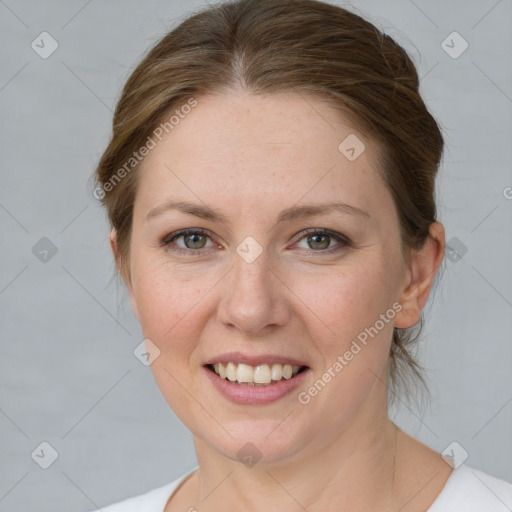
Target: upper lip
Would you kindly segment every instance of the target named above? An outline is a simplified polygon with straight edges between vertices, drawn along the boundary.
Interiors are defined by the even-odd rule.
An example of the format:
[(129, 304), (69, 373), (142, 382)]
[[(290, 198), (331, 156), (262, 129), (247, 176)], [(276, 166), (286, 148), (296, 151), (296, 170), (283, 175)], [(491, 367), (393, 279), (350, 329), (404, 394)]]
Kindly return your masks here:
[(277, 354), (270, 354), (250, 355), (239, 352), (226, 352), (221, 354), (216, 355), (204, 362), (204, 365), (215, 364), (221, 362), (225, 363), (230, 362), (238, 364), (240, 363), (255, 366), (266, 364), (288, 364), (298, 366), (308, 366), (305, 362), (295, 358)]

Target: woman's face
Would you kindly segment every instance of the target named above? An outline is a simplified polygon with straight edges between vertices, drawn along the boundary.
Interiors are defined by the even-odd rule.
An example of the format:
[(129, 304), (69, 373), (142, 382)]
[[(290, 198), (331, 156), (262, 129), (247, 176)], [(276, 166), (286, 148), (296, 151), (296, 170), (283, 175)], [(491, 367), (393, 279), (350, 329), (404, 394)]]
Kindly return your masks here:
[[(394, 323), (400, 322), (399, 303), (408, 279), (400, 248), (399, 224), (392, 198), (376, 170), (377, 156), (369, 140), (342, 121), (338, 113), (316, 97), (293, 93), (257, 96), (247, 92), (232, 91), (227, 95), (197, 97), (198, 103), (150, 152), (144, 161), (134, 209), (129, 268), (131, 301), (154, 359), (151, 366), (156, 381), (169, 405), (195, 436), (230, 459), (240, 459), (239, 450), (250, 441), (263, 462), (276, 462), (327, 446), (344, 431), (386, 414), (387, 363)], [(204, 365), (208, 362), (242, 361), (242, 356), (263, 357), (253, 363), (261, 364), (292, 361), (309, 367), (296, 377), (263, 387), (232, 383), (213, 374)], [(191, 213), (165, 206), (169, 202), (190, 204)], [(180, 230), (201, 230), (200, 234), (186, 233), (172, 237)], [(336, 202), (344, 206), (312, 212)], [(263, 365), (256, 372), (264, 378), (269, 373)], [(259, 402), (248, 394), (261, 393)]]

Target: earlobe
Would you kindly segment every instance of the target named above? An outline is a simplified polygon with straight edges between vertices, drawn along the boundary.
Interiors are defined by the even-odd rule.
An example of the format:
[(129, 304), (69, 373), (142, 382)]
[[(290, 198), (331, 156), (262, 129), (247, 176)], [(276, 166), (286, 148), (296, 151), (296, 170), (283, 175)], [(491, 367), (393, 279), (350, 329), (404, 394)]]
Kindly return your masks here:
[(117, 241), (117, 232), (115, 228), (113, 228), (110, 233), (109, 240), (110, 240), (110, 244), (113, 256), (116, 266), (121, 273), (124, 279), (124, 274), (121, 267)]
[(129, 280), (126, 274), (119, 251), (118, 247), (117, 238), (117, 232), (115, 228), (113, 228), (110, 233), (109, 240), (110, 238), (110, 243), (114, 259), (116, 266), (121, 274), (125, 283), (129, 286)]
[(140, 319), (138, 307), (133, 291), (131, 286), (127, 286), (131, 303), (132, 309), (136, 317), (140, 324)]
[(138, 308), (134, 293), (132, 284), (130, 279), (123, 270), (123, 269), (119, 255), (117, 243), (117, 233), (115, 229), (112, 229), (109, 236), (110, 242), (111, 247), (116, 265), (120, 272), (122, 276), (128, 291), (133, 312), (138, 320), (140, 321)]
[(422, 310), (428, 299), (431, 288), (438, 270), (443, 260), (445, 248), (445, 233), (443, 225), (439, 222), (433, 222), (429, 229), (429, 236), (421, 250), (413, 252), (412, 260), (405, 279), (403, 289), (399, 301), (403, 308), (397, 315), (395, 321), (395, 327), (402, 328), (409, 328), (416, 324), (420, 319)]
[(109, 238), (110, 244), (114, 258), (116, 262), (116, 264), (118, 259), (117, 256), (117, 233), (115, 229), (113, 228), (110, 233)]

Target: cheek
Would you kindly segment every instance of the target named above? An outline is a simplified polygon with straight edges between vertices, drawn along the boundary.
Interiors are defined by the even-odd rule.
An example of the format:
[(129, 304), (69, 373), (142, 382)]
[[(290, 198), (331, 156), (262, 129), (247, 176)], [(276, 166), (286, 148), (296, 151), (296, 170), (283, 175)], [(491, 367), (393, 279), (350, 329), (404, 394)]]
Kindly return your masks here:
[[(333, 408), (332, 413), (342, 422), (349, 411), (355, 411), (375, 384), (379, 385), (376, 375), (380, 375), (387, 364), (393, 331), (393, 319), (396, 313), (392, 307), (396, 289), (396, 272), (390, 269), (381, 255), (367, 253), (367, 257), (358, 259), (358, 264), (348, 265), (324, 280), (322, 288), (310, 286), (307, 302), (322, 321), (321, 332), (309, 332), (323, 358), (321, 373), (330, 373), (324, 377), (331, 382), (320, 399), (324, 407)], [(307, 293), (308, 287), (304, 287), (303, 292)], [(336, 409), (341, 406), (342, 411)]]
[(190, 406), (190, 398), (182, 384), (188, 381), (194, 362), (194, 351), (198, 345), (203, 329), (201, 310), (208, 296), (207, 292), (210, 287), (204, 280), (175, 277), (177, 273), (149, 261), (145, 265), (141, 260), (141, 266), (136, 270), (137, 282), (134, 291), (139, 313), (139, 319), (144, 338), (150, 339), (161, 353), (150, 366), (156, 383), (170, 406), (182, 420), (186, 421)]
[[(322, 357), (322, 368), (318, 369), (318, 379), (326, 384), (314, 384), (312, 388), (305, 390), (320, 409), (328, 409), (332, 415), (334, 430), (355, 414), (375, 386), (381, 386), (380, 379), (386, 380), (382, 373), (388, 362), (393, 329), (393, 319), (396, 313), (392, 306), (394, 302), (394, 278), (382, 258), (375, 258), (371, 262), (369, 258), (362, 266), (352, 265), (325, 279), (323, 289), (328, 291), (321, 293), (319, 286), (309, 288), (307, 303), (315, 314), (321, 317), (321, 331), (310, 331), (310, 335)], [(313, 321), (315, 316), (309, 312), (309, 318)], [(308, 287), (303, 287), (303, 293), (307, 293)]]
[(380, 314), (384, 314), (392, 306), (396, 292), (396, 285), (392, 270), (387, 268), (384, 257), (368, 257), (365, 262), (362, 258), (357, 264), (342, 266), (335, 272), (326, 272), (325, 276), (305, 284), (297, 294), (301, 297), (307, 297), (304, 301), (319, 318), (325, 327), (329, 327), (338, 338), (345, 340), (353, 338), (360, 332), (376, 322)]
[(171, 350), (178, 356), (185, 352), (190, 352), (193, 348), (194, 344), (189, 341), (193, 339), (199, 339), (203, 327), (198, 312), (203, 309), (208, 297), (208, 291), (213, 285), (205, 278), (180, 276), (180, 272), (149, 263), (137, 274), (138, 278), (136, 287), (134, 291), (139, 312), (140, 323), (145, 337), (151, 339), (163, 353)]

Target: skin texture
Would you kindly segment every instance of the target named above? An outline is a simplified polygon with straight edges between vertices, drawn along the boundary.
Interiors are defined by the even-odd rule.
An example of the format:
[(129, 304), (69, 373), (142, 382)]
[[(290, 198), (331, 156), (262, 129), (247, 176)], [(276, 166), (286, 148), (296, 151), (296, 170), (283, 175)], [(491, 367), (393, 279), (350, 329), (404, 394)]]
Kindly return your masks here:
[[(129, 262), (123, 269), (132, 304), (145, 336), (161, 350), (151, 368), (161, 392), (175, 413), (192, 432), (200, 467), (168, 503), (166, 510), (225, 510), (226, 503), (237, 503), (242, 510), (334, 510), (398, 510), (425, 510), (441, 489), (451, 470), (439, 455), (397, 429), (387, 416), (386, 373), (393, 326), (408, 328), (418, 321), (444, 253), (444, 231), (440, 222), (431, 225), (431, 238), (408, 266), (402, 259), (398, 219), (392, 197), (377, 172), (377, 149), (366, 136), (352, 128), (329, 106), (316, 97), (292, 92), (260, 96), (238, 89), (229, 93), (197, 97), (198, 104), (145, 158), (135, 204)], [(267, 405), (236, 405), (218, 394), (204, 374), (203, 362), (219, 353), (236, 350), (253, 355), (271, 352), (306, 360), (311, 369), (301, 390), (306, 390), (347, 350), (359, 333), (371, 326), (397, 302), (403, 308), (306, 406), (298, 402), (296, 392)], [(279, 213), (287, 207), (340, 201), (367, 211), (368, 216), (336, 212), (276, 224)], [(146, 220), (147, 212), (169, 200), (188, 201), (222, 211), (229, 225), (173, 210)], [(355, 134), (367, 147), (355, 161), (349, 161), (337, 148), (349, 134)], [(179, 238), (166, 247), (159, 242), (175, 230), (203, 227), (212, 236)], [(251, 468), (238, 461), (237, 451), (249, 441), (261, 451), (261, 459)], [(250, 235), (264, 251), (249, 264), (235, 250)], [(332, 237), (310, 238), (309, 228), (332, 230), (352, 240), (346, 245)], [(171, 247), (200, 250), (199, 255), (173, 253)], [(112, 249), (116, 255), (115, 230), (111, 235)]]

